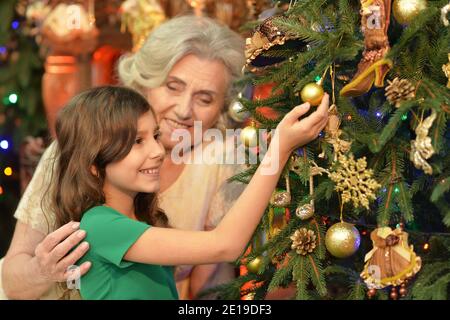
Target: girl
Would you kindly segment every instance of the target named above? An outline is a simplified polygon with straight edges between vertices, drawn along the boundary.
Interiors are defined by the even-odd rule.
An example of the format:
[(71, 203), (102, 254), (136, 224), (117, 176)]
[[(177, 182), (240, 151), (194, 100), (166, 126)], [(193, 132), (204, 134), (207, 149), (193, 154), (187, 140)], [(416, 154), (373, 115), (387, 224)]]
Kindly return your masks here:
[[(293, 150), (317, 137), (327, 121), (328, 95), (324, 97), (318, 109), (309, 116), (299, 121), (299, 117), (309, 111), (309, 103), (298, 106), (285, 116), (278, 126), (267, 153), (248, 186), (229, 212), (216, 228), (210, 231), (185, 231), (168, 228), (167, 217), (157, 209), (155, 192), (159, 190), (159, 169), (164, 157), (164, 149), (159, 139), (159, 131), (153, 111), (145, 98), (130, 89), (118, 87), (100, 87), (85, 92), (72, 99), (59, 115), (56, 125), (57, 146), (56, 177), (53, 204), (58, 226), (81, 220), (81, 227), (86, 233), (91, 250), (78, 262), (91, 261), (91, 271), (81, 278), (81, 296), (85, 299), (178, 299), (172, 271), (168, 266), (182, 264), (203, 264), (237, 260), (252, 235), (266, 207), (284, 166)], [(271, 173), (264, 172), (265, 167), (276, 168)]]

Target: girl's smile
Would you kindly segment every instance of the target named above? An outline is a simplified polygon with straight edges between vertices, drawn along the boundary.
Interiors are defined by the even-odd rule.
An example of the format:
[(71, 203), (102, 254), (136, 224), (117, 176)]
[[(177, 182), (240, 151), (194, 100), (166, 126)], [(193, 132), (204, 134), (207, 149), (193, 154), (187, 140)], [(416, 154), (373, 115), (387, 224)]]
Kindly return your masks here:
[(159, 178), (160, 166), (153, 168), (148, 168), (139, 170), (139, 173), (143, 174), (148, 177), (153, 178)]

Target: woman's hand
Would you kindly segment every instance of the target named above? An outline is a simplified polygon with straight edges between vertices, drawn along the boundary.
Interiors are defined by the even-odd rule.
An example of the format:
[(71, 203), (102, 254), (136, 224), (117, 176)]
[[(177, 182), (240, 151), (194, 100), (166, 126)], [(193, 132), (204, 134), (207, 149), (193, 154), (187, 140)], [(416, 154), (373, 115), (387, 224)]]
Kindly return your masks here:
[[(46, 236), (41, 243), (37, 245), (33, 259), (34, 266), (38, 274), (45, 280), (55, 282), (65, 282), (69, 276), (68, 267), (75, 264), (89, 249), (88, 243), (84, 242), (78, 245), (86, 236), (86, 232), (82, 230), (78, 230), (79, 226), (79, 222), (70, 222), (51, 233)], [(86, 261), (80, 267), (80, 274), (83, 275), (89, 270), (91, 263)]]
[(319, 134), (326, 125), (328, 118), (329, 95), (325, 93), (320, 104), (315, 112), (311, 113), (308, 117), (298, 120), (301, 116), (307, 113), (310, 108), (310, 103), (305, 103), (294, 108), (282, 119), (278, 125), (273, 138), (271, 144), (278, 138), (280, 154), (288, 155), (297, 147), (304, 145), (317, 138)]
[[(67, 271), (67, 267), (76, 263), (88, 250), (88, 246), (80, 245), (68, 254), (69, 251), (74, 248), (84, 239), (85, 234), (79, 232), (79, 224), (72, 222), (65, 225), (48, 235), (36, 230), (19, 220), (16, 225), (12, 241), (3, 263), (2, 272), (2, 283), (4, 291), (7, 297), (11, 299), (37, 299), (46, 294), (55, 283), (66, 281), (69, 275)], [(90, 262), (85, 262), (80, 267), (80, 274), (83, 275), (90, 269)]]

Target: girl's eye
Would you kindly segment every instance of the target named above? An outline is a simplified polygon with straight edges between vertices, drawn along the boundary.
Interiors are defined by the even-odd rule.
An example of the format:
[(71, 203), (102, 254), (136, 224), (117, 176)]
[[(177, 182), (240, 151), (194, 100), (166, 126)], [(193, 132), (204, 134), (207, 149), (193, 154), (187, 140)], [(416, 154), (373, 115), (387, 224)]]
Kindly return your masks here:
[(141, 144), (143, 141), (143, 139), (141, 138), (137, 138), (135, 141), (136, 144)]
[(155, 132), (154, 139), (158, 141), (159, 141), (161, 137), (161, 132), (157, 132), (156, 134)]

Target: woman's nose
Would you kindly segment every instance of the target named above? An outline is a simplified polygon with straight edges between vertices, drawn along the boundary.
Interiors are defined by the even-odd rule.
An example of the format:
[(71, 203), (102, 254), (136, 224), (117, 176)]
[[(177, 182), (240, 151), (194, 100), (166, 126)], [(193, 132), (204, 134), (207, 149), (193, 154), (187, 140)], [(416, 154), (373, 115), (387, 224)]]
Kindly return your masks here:
[(174, 112), (178, 119), (179, 120), (187, 120), (191, 118), (192, 116), (192, 103), (190, 95), (186, 94), (181, 96), (180, 96), (175, 107)]

